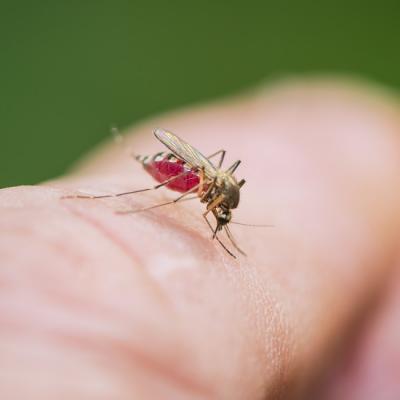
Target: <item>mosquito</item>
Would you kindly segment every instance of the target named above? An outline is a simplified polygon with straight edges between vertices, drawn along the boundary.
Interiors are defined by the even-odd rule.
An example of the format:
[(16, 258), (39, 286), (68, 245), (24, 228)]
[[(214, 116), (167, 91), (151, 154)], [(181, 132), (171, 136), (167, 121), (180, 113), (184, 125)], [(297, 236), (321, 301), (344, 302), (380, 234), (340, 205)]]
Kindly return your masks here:
[[(142, 166), (159, 184), (148, 188), (107, 195), (92, 196), (88, 195), (79, 195), (67, 196), (63, 198), (76, 198), (97, 199), (122, 196), (158, 189), (164, 187), (182, 194), (170, 201), (134, 210), (117, 211), (118, 214), (127, 214), (145, 211), (186, 200), (199, 198), (201, 203), (206, 203), (206, 210), (202, 215), (211, 231), (212, 235), (229, 255), (236, 258), (233, 252), (229, 250), (219, 238), (218, 233), (224, 230), (228, 239), (236, 250), (243, 255), (246, 255), (237, 244), (228, 226), (229, 223), (236, 223), (240, 225), (249, 225), (232, 221), (232, 210), (238, 207), (240, 199), (240, 191), (245, 183), (245, 179), (237, 180), (234, 173), (240, 164), (240, 160), (235, 161), (226, 171), (222, 167), (226, 152), (222, 149), (206, 157), (201, 152), (173, 133), (157, 127), (153, 132), (155, 136), (170, 151), (160, 152), (152, 156), (144, 156), (138, 155), (134, 157)], [(214, 228), (207, 217), (211, 213), (215, 218), (216, 224)], [(214, 164), (211, 159), (219, 155), (218, 163)], [(252, 225), (256, 226), (270, 226), (268, 225)]]

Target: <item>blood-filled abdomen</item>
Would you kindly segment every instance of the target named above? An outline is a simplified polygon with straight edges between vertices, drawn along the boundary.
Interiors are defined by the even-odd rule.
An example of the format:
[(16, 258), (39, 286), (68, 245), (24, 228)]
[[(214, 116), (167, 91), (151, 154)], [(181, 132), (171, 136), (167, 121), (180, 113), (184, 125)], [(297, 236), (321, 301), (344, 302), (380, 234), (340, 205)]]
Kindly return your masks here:
[(183, 174), (182, 176), (173, 180), (169, 183), (165, 185), (168, 188), (175, 191), (183, 193), (192, 189), (200, 183), (200, 179), (198, 173), (187, 167), (184, 162), (175, 158), (170, 160), (167, 156), (162, 159), (150, 160), (144, 163), (143, 164), (144, 169), (156, 180), (161, 183), (173, 177)]

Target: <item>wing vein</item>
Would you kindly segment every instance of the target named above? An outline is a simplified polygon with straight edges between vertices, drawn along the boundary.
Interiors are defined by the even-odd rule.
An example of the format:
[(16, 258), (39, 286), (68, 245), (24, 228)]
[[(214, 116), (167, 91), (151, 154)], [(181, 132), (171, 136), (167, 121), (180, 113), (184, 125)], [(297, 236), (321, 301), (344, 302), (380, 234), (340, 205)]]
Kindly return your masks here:
[(186, 162), (190, 167), (195, 168), (204, 169), (205, 174), (210, 178), (214, 177), (216, 172), (216, 168), (205, 156), (192, 146), (174, 134), (163, 129), (159, 128), (154, 130), (154, 134), (158, 140), (162, 143), (176, 156)]

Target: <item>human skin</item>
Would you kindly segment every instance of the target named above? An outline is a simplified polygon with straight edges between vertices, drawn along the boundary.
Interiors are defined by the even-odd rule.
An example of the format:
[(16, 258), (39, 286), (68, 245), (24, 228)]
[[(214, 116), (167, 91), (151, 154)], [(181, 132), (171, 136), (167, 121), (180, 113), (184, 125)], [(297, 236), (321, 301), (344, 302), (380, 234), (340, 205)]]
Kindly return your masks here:
[[(244, 223), (273, 224), (269, 229), (231, 225), (238, 242), (249, 256), (232, 258), (214, 241), (201, 215), (205, 207), (195, 200), (131, 215), (116, 215), (117, 210), (135, 209), (174, 198), (177, 194), (165, 189), (103, 200), (60, 199), (64, 195), (82, 192), (93, 194), (114, 193), (153, 186), (154, 182), (121, 148), (110, 142), (94, 152), (67, 176), (38, 186), (1, 189), (0, 193), (0, 392), (5, 399), (265, 399), (310, 397), (335, 399), (369, 399), (364, 390), (372, 379), (351, 378), (376, 356), (385, 369), (385, 352), (378, 339), (365, 340), (364, 335), (380, 335), (377, 325), (385, 323), (393, 330), (390, 317), (382, 320), (375, 316), (383, 295), (388, 292), (388, 282), (395, 280), (400, 224), (400, 124), (398, 104), (386, 94), (345, 82), (312, 80), (282, 84), (237, 98), (163, 115), (138, 125), (127, 134), (124, 146), (144, 155), (165, 150), (150, 132), (156, 125), (172, 130), (207, 155), (221, 148), (227, 149), (226, 166), (239, 158), (243, 161), (235, 175), (246, 180), (238, 209), (233, 211), (233, 219)], [(345, 373), (329, 374), (337, 364), (346, 366)], [(351, 349), (356, 347), (364, 355), (351, 358)], [(396, 385), (380, 375), (379, 385)]]

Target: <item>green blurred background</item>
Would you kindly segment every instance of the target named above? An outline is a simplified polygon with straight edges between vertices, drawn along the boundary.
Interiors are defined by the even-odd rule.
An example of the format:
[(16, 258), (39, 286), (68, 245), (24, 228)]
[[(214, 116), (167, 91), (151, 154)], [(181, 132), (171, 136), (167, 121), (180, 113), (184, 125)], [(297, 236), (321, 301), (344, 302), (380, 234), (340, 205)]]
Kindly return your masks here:
[(111, 123), (123, 127), (151, 114), (185, 104), (232, 93), (264, 80), (295, 74), (318, 72), (344, 72), (374, 80), (396, 89), (400, 87), (400, 1), (369, 2), (365, 1), (169, 1), (165, 0), (143, 1), (74, 1), (0, 1), (0, 127), (0, 186), (36, 183), (61, 173), (82, 154), (108, 135)]

